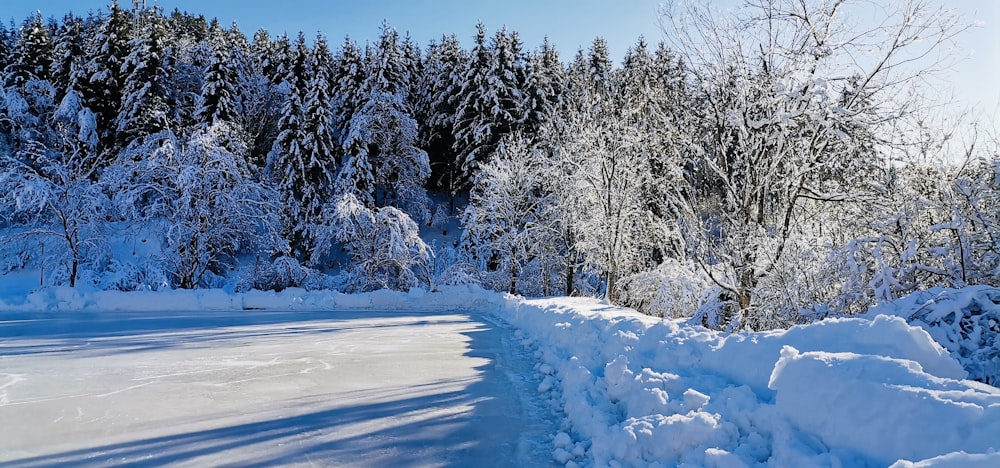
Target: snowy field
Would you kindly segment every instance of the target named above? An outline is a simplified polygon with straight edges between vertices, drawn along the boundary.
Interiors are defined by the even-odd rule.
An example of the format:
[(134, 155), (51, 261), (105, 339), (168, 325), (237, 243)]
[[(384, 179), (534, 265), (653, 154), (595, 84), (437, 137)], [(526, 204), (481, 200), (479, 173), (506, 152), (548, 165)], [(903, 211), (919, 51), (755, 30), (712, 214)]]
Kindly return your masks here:
[(966, 380), (967, 372), (925, 331), (891, 315), (831, 320), (778, 332), (727, 334), (646, 316), (589, 299), (522, 299), (458, 286), (442, 293), (394, 292), (348, 295), (291, 290), (237, 295), (205, 290), (152, 293), (81, 293), (67, 289), (48, 289), (1, 305), (0, 332), (0, 464), (19, 466), (100, 466), (127, 463), (206, 465), (509, 466), (1000, 466), (1000, 389)]

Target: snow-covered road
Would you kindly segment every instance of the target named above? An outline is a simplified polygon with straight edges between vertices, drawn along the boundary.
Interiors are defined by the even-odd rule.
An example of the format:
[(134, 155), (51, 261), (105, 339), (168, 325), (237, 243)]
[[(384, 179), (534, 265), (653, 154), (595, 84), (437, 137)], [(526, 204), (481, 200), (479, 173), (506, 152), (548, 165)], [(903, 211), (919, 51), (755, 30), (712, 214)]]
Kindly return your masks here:
[(21, 466), (99, 466), (137, 463), (215, 466), (228, 463), (244, 466), (301, 465), (336, 466), (544, 466), (551, 463), (552, 436), (557, 430), (550, 408), (539, 399), (532, 376), (534, 363), (504, 325), (495, 323), (486, 315), (456, 313), (365, 312), (249, 312), (4, 314), (0, 320), (0, 463)]

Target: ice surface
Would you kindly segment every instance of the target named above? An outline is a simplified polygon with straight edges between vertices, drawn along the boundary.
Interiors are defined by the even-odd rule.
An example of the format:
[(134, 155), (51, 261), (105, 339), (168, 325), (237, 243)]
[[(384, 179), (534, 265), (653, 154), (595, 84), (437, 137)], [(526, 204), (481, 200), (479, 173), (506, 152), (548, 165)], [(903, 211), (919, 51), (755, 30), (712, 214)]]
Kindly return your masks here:
[(528, 466), (549, 464), (556, 425), (551, 412), (532, 391), (535, 383), (523, 377), (531, 374), (533, 362), (511, 338), (511, 330), (482, 314), (440, 311), (372, 310), (348, 312), (206, 311), (143, 312), (106, 312), (0, 313), (0, 464), (20, 466), (92, 466), (177, 463), (191, 466), (300, 464), (318, 466)]

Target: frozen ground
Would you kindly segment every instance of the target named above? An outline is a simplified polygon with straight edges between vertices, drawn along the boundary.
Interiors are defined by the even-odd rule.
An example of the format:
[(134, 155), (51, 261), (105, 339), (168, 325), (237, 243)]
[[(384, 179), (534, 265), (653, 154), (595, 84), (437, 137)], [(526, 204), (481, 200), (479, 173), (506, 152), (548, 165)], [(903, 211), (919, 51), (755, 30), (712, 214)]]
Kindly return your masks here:
[[(360, 295), (293, 290), (239, 294), (205, 290), (126, 293), (47, 289), (32, 294), (0, 296), (0, 464), (20, 466), (128, 464), (235, 465), (481, 466), (712, 467), (799, 466), (1000, 467), (1000, 389), (969, 380), (969, 372), (933, 336), (950, 344), (948, 328), (910, 326), (904, 316), (949, 317), (964, 330), (980, 330), (953, 314), (976, 312), (986, 330), (996, 326), (988, 314), (1000, 293), (989, 288), (926, 292), (857, 318), (828, 320), (783, 331), (731, 334), (715, 332), (680, 321), (658, 319), (587, 298), (524, 299), (455, 286), (438, 293), (384, 291)], [(961, 340), (980, 351), (981, 371), (995, 364), (996, 342)]]
[(544, 466), (550, 463), (554, 422), (548, 407), (541, 404), (530, 377), (533, 364), (518, 345), (511, 345), (510, 330), (479, 314), (444, 312), (326, 312), (203, 311), (195, 312), (5, 313), (0, 320), (0, 466), (93, 466), (170, 463), (191, 466), (239, 465), (244, 466), (299, 465), (326, 466)]

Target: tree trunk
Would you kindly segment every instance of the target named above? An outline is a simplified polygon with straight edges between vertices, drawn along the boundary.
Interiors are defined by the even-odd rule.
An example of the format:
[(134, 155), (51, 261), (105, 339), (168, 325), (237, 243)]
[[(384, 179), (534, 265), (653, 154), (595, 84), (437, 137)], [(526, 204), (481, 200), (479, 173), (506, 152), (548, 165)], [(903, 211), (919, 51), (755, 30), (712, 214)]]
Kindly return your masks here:
[(79, 262), (78, 258), (74, 257), (71, 263), (70, 276), (69, 280), (70, 282), (70, 287), (75, 287), (76, 283)]
[(616, 287), (616, 275), (612, 272), (607, 272), (605, 300), (609, 303), (614, 304), (616, 298), (614, 294), (614, 290)]
[(572, 262), (567, 262), (565, 277), (565, 296), (571, 296), (573, 292), (574, 288), (575, 270), (574, 266)]
[(511, 269), (510, 285), (508, 293), (512, 294), (517, 294), (517, 283), (518, 269), (516, 266), (512, 266)]

